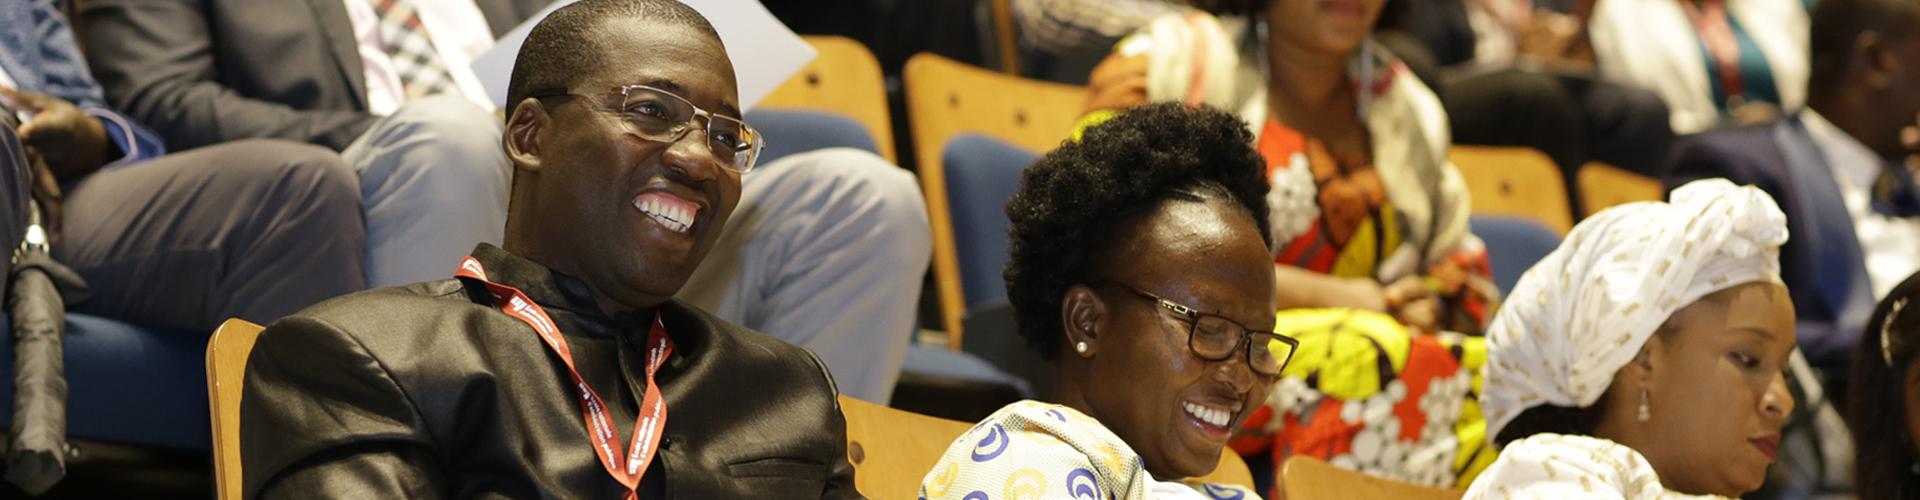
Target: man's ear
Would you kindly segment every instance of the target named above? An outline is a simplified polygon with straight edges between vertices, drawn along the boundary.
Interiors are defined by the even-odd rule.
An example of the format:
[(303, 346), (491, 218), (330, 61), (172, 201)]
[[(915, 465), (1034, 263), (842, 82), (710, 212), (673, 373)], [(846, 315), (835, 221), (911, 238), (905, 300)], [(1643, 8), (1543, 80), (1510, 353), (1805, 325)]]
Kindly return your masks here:
[[(1061, 313), (1066, 344), (1065, 348), (1070, 354), (1082, 357), (1092, 357), (1098, 349), (1100, 337), (1107, 317), (1105, 303), (1085, 285), (1074, 285), (1068, 289), (1063, 300)], [(1083, 343), (1088, 347), (1084, 351), (1077, 347)]]
[(1910, 434), (1909, 438), (1916, 442), (1920, 442), (1920, 425), (1920, 363), (1913, 363), (1908, 365), (1905, 371), (1901, 376), (1903, 389), (1901, 393), (1905, 396), (1904, 406), (1907, 426)]
[(1900, 63), (1895, 60), (1896, 55), (1889, 51), (1882, 36), (1876, 31), (1863, 31), (1854, 40), (1853, 51), (1855, 64), (1860, 65), (1856, 68), (1867, 85), (1876, 90), (1885, 90), (1892, 84), (1894, 67)]
[(531, 172), (538, 172), (541, 167), (540, 154), (541, 150), (540, 137), (549, 125), (552, 119), (544, 105), (539, 99), (528, 97), (515, 104), (508, 114), (503, 140), (503, 146), (508, 157), (516, 169)]

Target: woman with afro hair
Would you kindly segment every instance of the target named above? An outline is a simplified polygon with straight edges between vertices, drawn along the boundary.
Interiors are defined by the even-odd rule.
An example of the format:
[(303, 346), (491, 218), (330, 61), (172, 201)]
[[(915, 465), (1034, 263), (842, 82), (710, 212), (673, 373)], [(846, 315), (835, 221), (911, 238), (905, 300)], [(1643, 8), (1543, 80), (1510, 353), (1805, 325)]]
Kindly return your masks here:
[(1056, 383), (1050, 402), (1021, 401), (1002, 408), (955, 441), (923, 481), (919, 497), (938, 500), (1015, 496), (1118, 499), (1253, 498), (1251, 491), (1192, 480), (1215, 469), (1231, 434), (1266, 397), (1267, 388), (1288, 362), (1296, 341), (1272, 332), (1276, 286), (1272, 271), (1263, 167), (1246, 128), (1231, 115), (1215, 110), (1165, 104), (1140, 107), (1095, 127), (1038, 160), (1024, 175), (1019, 189), (1008, 205), (1010, 253), (1004, 274), (1019, 333), (1053, 365)]
[(1369, 36), (1387, 0), (1189, 0), (1207, 11), (1163, 17), (1121, 42), (1090, 78), (1087, 123), (1148, 101), (1204, 104), (1230, 110), (1251, 128), (1269, 182), (1267, 217), (1274, 246), (1269, 272), (1278, 278), (1279, 330), (1301, 339), (1301, 351), (1233, 448), (1249, 457), (1257, 478), (1276, 471), (1292, 456), (1304, 455), (1377, 476), (1436, 486), (1465, 486), (1492, 458), (1473, 396), (1484, 351), (1483, 332), (1500, 293), (1492, 284), (1484, 244), (1468, 230), (1471, 204), (1460, 173), (1446, 160), (1451, 141), (1447, 116), (1438, 99), (1404, 64), (1374, 44)]

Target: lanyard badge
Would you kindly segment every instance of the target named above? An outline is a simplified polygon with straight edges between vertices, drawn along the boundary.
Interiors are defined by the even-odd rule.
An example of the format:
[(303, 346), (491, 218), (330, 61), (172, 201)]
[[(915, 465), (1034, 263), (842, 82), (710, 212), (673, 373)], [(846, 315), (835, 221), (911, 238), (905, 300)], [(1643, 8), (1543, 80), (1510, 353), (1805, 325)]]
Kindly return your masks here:
[(481, 263), (470, 256), (464, 259), (455, 277), (471, 279), (484, 285), (494, 300), (494, 305), (510, 316), (529, 325), (546, 345), (564, 364), (578, 392), (584, 421), (597, 456), (608, 474), (625, 487), (627, 499), (637, 499), (637, 488), (643, 473), (656, 455), (667, 415), (661, 393), (655, 381), (655, 374), (672, 352), (673, 345), (657, 312), (647, 342), (646, 391), (641, 400), (634, 429), (635, 435), (625, 455), (618, 453), (619, 432), (612, 424), (603, 401), (581, 376), (577, 370), (568, 345), (545, 310), (516, 288), (490, 281)]

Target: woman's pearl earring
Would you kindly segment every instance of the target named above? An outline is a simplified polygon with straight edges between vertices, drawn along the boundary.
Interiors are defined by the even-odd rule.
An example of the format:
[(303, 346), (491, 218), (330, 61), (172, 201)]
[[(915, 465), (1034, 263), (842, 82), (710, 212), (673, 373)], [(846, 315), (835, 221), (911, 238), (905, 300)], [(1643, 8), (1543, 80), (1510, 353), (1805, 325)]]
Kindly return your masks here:
[(1636, 416), (1639, 422), (1648, 422), (1650, 418), (1649, 396), (1647, 391), (1643, 388)]
[(1084, 357), (1088, 353), (1089, 349), (1089, 345), (1085, 341), (1076, 342), (1075, 349), (1076, 352)]

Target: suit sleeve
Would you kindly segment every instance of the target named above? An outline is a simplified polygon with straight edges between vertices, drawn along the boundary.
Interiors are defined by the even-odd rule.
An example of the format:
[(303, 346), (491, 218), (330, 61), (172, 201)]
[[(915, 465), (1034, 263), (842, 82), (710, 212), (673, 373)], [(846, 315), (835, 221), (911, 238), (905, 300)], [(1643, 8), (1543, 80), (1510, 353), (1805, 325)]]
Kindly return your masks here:
[(1739, 185), (1755, 185), (1777, 200), (1782, 200), (1780, 188), (1769, 176), (1760, 175), (1758, 162), (1736, 145), (1726, 144), (1727, 140), (1717, 138), (1711, 133), (1681, 140), (1676, 144), (1670, 172), (1663, 179), (1664, 187), (1669, 191), (1692, 181), (1713, 178), (1725, 178)]
[(249, 359), (241, 404), (241, 459), (246, 498), (438, 498), (443, 486), (424, 426), (411, 398), (373, 356), (348, 334), (317, 319), (297, 316), (281, 320), (263, 332)]
[(100, 87), (92, 78), (75, 41), (73, 32), (53, 0), (32, 0), (33, 39), (38, 41), (38, 62), (32, 70), (38, 72), (44, 86), (26, 89), (42, 92), (75, 105), (101, 123), (114, 146), (124, 154), (112, 163), (121, 164), (143, 161), (163, 155), (166, 151), (157, 136), (126, 117), (106, 107)]
[(833, 456), (828, 459), (829, 468), (826, 486), (821, 495), (822, 499), (862, 499), (866, 498), (856, 489), (854, 468), (848, 460), (846, 426), (844, 414), (838, 401), (838, 392), (830, 372), (812, 351), (802, 350), (810, 362), (819, 372), (825, 384), (827, 396), (833, 399), (828, 418), (828, 425), (823, 426), (828, 431), (830, 441), (836, 444), (833, 448)]
[(248, 138), (276, 138), (316, 144), (342, 150), (373, 123), (375, 116), (364, 112), (299, 110), (282, 104), (245, 97), (219, 83), (220, 64), (215, 55), (213, 28), (206, 11), (206, 2), (195, 0), (90, 0), (82, 4), (83, 34), (88, 46), (88, 59), (111, 105), (157, 131), (169, 146), (180, 150)]
[(826, 488), (822, 495), (822, 499), (862, 499), (866, 498), (857, 490), (855, 483), (855, 472), (847, 457), (845, 445), (846, 441), (845, 422), (844, 417), (836, 400), (833, 412), (833, 421), (839, 423), (838, 427), (828, 426), (837, 442), (841, 443), (837, 450), (837, 458), (831, 461), (829, 475)]

